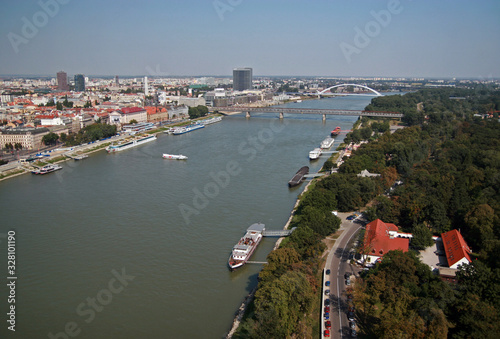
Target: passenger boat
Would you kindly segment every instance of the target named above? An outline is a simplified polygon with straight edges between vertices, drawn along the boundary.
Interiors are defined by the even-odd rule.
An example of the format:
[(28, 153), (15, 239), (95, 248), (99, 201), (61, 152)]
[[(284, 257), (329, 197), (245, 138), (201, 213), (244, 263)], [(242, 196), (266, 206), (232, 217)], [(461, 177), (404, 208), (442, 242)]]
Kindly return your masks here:
[(164, 154), (163, 153), (163, 157), (164, 159), (179, 160), (187, 160), (188, 158), (187, 156), (181, 155)]
[(323, 140), (320, 147), (323, 149), (329, 149), (333, 144), (335, 140), (335, 139), (331, 137), (327, 137), (327, 138)]
[(245, 234), (233, 248), (230, 256), (228, 261), (228, 265), (231, 270), (234, 270), (244, 265), (248, 260), (251, 256), (263, 237), (263, 233), (265, 229), (265, 225), (261, 223), (256, 223), (249, 226)]
[(341, 131), (341, 129), (338, 125), (334, 130), (331, 131), (331, 136), (334, 137), (339, 135)]
[(293, 187), (299, 185), (302, 181), (304, 177), (304, 175), (308, 174), (309, 170), (309, 167), (307, 166), (302, 166), (304, 167), (300, 168), (290, 181), (288, 183), (289, 187)]
[(178, 127), (174, 129), (173, 134), (176, 135), (184, 134), (198, 129), (206, 127), (205, 126), (205, 125), (197, 123), (193, 124), (188, 126)]
[(322, 150), (319, 148), (315, 148), (315, 149), (309, 152), (309, 159), (311, 160), (315, 160), (319, 158), (322, 153)]
[(31, 172), (32, 174), (41, 175), (47, 174), (62, 169), (62, 167), (56, 164), (52, 164), (54, 165), (47, 165), (35, 170), (34, 170)]
[(199, 121), (200, 124), (207, 125), (215, 123), (222, 121), (222, 117), (218, 116), (216, 117), (215, 117)]
[(129, 141), (125, 141), (116, 145), (111, 145), (105, 148), (108, 153), (112, 153), (121, 151), (149, 142), (156, 140), (158, 138), (154, 135), (150, 135), (143, 137), (139, 137)]

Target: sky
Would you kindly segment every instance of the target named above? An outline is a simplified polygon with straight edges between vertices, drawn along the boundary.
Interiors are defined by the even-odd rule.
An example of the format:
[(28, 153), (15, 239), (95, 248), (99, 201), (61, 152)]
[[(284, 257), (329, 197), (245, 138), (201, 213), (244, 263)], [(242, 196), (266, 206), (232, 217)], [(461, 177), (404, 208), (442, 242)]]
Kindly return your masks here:
[(70, 75), (78, 74), (93, 75), (191, 76), (212, 75), (230, 76), (234, 67), (252, 67), (254, 76), (296, 76), (468, 78), (500, 78), (500, 0), (232, 0), (0, 0), (0, 74), (54, 75), (62, 69)]

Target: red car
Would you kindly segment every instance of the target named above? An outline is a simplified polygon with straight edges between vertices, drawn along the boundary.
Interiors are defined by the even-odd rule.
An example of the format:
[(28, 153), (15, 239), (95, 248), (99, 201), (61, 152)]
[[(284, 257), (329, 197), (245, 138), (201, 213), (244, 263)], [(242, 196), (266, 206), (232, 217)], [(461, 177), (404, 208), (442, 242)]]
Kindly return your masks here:
[(325, 312), (329, 313), (330, 311), (330, 307), (329, 306), (325, 306)]
[(325, 323), (325, 327), (328, 329), (332, 328), (331, 327), (331, 321), (326, 321)]
[(324, 336), (326, 337), (330, 337), (330, 332), (327, 328), (324, 332)]

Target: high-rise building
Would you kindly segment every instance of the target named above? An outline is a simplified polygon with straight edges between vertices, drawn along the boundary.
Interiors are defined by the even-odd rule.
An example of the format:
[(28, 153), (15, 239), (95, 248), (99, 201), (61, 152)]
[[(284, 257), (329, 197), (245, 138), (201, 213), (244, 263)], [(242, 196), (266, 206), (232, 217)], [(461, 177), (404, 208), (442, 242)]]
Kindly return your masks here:
[(148, 96), (149, 95), (148, 82), (148, 77), (146, 77), (148, 76), (144, 77), (144, 88), (145, 96)]
[(69, 87), (67, 79), (67, 73), (63, 71), (61, 71), (57, 73), (57, 89), (63, 91), (68, 91), (69, 89)]
[(238, 91), (248, 90), (253, 88), (252, 83), (252, 68), (237, 68), (233, 69), (233, 90)]
[(84, 75), (80, 74), (78, 74), (74, 76), (75, 90), (77, 92), (84, 92), (85, 90), (85, 79)]
[(119, 86), (119, 77), (117, 74), (115, 77), (115, 84), (118, 88)]

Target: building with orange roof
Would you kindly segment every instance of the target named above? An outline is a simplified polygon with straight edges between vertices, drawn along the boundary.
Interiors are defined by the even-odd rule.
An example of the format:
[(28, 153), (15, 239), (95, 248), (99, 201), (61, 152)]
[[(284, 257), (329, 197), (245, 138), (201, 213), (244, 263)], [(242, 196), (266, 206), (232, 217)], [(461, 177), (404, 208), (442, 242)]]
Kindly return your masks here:
[(449, 268), (454, 269), (458, 269), (459, 266), (465, 264), (469, 264), (471, 261), (470, 255), (471, 251), (460, 232), (455, 229), (442, 234), (441, 236), (444, 249)]
[(385, 223), (379, 219), (376, 219), (366, 225), (363, 248), (364, 260), (368, 263), (374, 263), (381, 258), (387, 253), (392, 250), (400, 250), (406, 253), (409, 249), (409, 238), (411, 238), (411, 234), (405, 233), (399, 233), (396, 225), (389, 223)]

